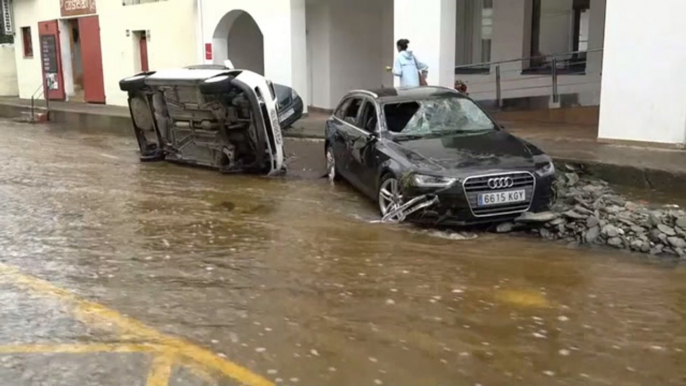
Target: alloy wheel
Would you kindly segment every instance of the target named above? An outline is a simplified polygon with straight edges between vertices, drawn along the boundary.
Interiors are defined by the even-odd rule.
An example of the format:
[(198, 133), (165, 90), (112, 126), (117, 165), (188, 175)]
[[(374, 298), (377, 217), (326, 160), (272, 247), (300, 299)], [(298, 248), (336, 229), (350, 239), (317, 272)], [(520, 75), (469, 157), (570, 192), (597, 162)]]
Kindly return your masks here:
[(391, 211), (397, 209), (402, 203), (402, 197), (400, 190), (399, 182), (396, 178), (390, 177), (383, 181), (379, 190), (379, 195), (378, 199), (379, 203), (379, 208), (382, 216), (384, 216)]

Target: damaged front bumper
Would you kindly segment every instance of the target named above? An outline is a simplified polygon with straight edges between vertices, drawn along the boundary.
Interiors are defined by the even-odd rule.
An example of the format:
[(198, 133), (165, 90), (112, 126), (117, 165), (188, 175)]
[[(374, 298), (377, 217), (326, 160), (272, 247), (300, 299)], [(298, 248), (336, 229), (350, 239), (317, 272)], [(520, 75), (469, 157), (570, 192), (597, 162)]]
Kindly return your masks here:
[(481, 216), (475, 213), (472, 196), (465, 190), (464, 179), (453, 179), (448, 186), (432, 187), (421, 187), (414, 183), (414, 177), (411, 172), (402, 178), (404, 202), (399, 207), (385, 215), (382, 221), (389, 222), (401, 222), (406, 221), (414, 223), (432, 225), (461, 226), (494, 223), (511, 220), (526, 212), (532, 212), (536, 213), (549, 210), (554, 194), (552, 187), (554, 178), (543, 178), (535, 177), (535, 182), (531, 185), (529, 206), (525, 209), (513, 212), (496, 213), (488, 216)]

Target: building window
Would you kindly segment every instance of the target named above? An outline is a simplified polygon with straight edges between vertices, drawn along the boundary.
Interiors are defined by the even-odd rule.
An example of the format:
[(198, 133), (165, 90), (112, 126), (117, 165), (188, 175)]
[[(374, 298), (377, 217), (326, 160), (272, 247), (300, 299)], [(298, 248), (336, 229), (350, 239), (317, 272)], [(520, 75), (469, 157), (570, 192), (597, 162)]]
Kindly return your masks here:
[(587, 52), (589, 48), (588, 46), (589, 42), (590, 28), (590, 0), (580, 1), (574, 1), (574, 15), (573, 26), (574, 30), (573, 35), (573, 45), (572, 50), (575, 51)]
[(490, 71), (490, 65), (484, 63), (491, 62), (493, 20), (493, 0), (465, 0), (458, 2), (457, 15), (456, 56), (457, 73), (486, 73)]
[(31, 58), (34, 56), (33, 51), (31, 31), (31, 27), (23, 27), (21, 28), (23, 47), (23, 51), (24, 57)]
[(551, 0), (532, 0), (531, 57), (528, 68), (525, 72), (534, 73), (542, 72), (547, 73), (552, 71), (553, 59), (556, 60), (558, 72), (568, 74), (584, 74), (586, 66), (586, 53), (588, 46), (590, 27), (590, 0), (573, 0), (573, 2), (562, 2)]

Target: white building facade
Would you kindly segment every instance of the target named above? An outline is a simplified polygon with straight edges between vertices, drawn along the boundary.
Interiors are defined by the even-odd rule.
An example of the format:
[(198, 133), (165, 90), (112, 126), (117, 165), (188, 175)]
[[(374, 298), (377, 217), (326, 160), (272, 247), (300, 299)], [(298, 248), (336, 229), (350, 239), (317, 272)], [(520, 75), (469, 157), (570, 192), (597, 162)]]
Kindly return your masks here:
[[(350, 89), (387, 87), (398, 83), (386, 69), (394, 63), (396, 40), (406, 37), (418, 58), (429, 65), (429, 83), (453, 88), (456, 79), (467, 83), (471, 97), (485, 104), (497, 103), (505, 107), (539, 108), (601, 105), (599, 139), (613, 141), (637, 141), (683, 146), (686, 138), (686, 92), (677, 89), (679, 75), (676, 69), (686, 64), (681, 45), (685, 44), (683, 23), (676, 21), (686, 10), (683, 0), (655, 0), (648, 9), (636, 0), (172, 0), (14, 0), (15, 51), (19, 96), (28, 97), (44, 80), (46, 68), (62, 72), (57, 79), (62, 90), (51, 97), (125, 106), (127, 96), (118, 89), (119, 80), (136, 72), (203, 63), (222, 63), (228, 58), (238, 67), (256, 71), (279, 83), (294, 87), (312, 109), (331, 110)], [(92, 30), (93, 21), (79, 18), (98, 17), (101, 75), (92, 76), (92, 55), (83, 56), (83, 48), (93, 52), (93, 38), (87, 36), (80, 47), (74, 36), (75, 26)], [(59, 66), (51, 69), (41, 58), (45, 22), (55, 21)], [(93, 4), (92, 9), (65, 12), (65, 5), (78, 8), (81, 4)], [(32, 42), (35, 54), (27, 56), (26, 42)], [(101, 77), (102, 90), (92, 85)], [(627, 115), (626, 100), (633, 104)], [(29, 28), (28, 41), (22, 34)], [(638, 58), (663, 58), (650, 61)]]

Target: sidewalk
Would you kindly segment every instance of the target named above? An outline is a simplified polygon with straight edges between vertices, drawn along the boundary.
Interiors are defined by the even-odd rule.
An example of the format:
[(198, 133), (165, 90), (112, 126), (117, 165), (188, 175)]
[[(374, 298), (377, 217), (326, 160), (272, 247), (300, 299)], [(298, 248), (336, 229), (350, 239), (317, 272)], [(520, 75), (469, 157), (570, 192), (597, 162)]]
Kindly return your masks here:
[[(669, 149), (603, 144), (596, 142), (597, 127), (585, 125), (572, 125), (529, 122), (518, 122), (502, 122), (510, 132), (538, 146), (554, 158), (558, 164), (574, 164), (611, 183), (632, 187), (654, 189), (667, 192), (686, 192), (686, 151)], [(51, 102), (51, 118), (53, 123), (71, 129), (92, 132), (94, 131), (130, 135), (132, 131), (128, 108), (115, 106), (92, 105), (73, 102)], [(324, 135), (324, 124), (329, 115), (314, 113), (295, 123), (294, 127), (284, 131), (284, 137), (322, 139)], [(0, 117), (9, 118), (19, 117), (30, 105), (30, 101), (16, 98), (0, 97)], [(37, 105), (44, 108), (44, 101), (38, 101)]]

